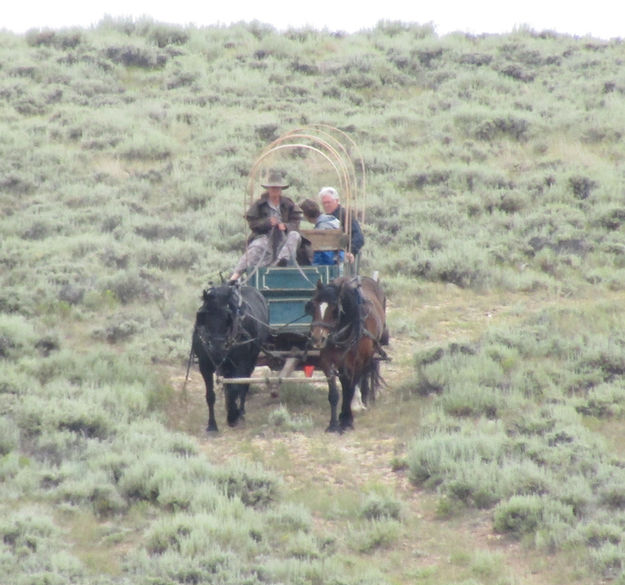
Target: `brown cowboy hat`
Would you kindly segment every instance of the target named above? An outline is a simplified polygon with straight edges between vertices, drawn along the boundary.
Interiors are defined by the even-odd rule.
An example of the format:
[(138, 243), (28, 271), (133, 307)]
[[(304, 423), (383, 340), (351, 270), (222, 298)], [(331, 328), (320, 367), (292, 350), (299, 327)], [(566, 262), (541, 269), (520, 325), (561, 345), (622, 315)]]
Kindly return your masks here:
[(286, 190), (289, 186), (284, 177), (284, 172), (277, 170), (270, 170), (268, 176), (267, 180), (260, 185), (264, 188), (274, 187), (278, 187)]

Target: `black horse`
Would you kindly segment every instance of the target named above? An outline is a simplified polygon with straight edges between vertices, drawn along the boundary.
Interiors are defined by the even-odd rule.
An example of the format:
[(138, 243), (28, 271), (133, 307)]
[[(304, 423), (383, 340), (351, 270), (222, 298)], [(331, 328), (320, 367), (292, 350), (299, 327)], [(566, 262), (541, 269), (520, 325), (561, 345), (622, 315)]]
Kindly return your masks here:
[[(378, 282), (368, 277), (359, 277), (352, 279), (341, 277), (324, 286), (320, 281), (314, 296), (305, 309), (313, 317), (310, 334), (313, 346), (320, 350), (320, 365), (329, 380), (329, 400), (331, 407), (331, 418), (328, 431), (340, 432), (353, 427), (353, 417), (351, 403), (356, 385), (360, 385), (363, 401), (374, 400), (376, 387), (380, 385), (379, 359), (387, 357), (381, 345), (388, 345), (389, 335), (386, 325), (386, 298)], [(336, 386), (336, 373), (342, 385), (342, 402), (340, 414), (337, 418), (338, 392)]]
[[(215, 287), (203, 291), (203, 304), (197, 312), (192, 341), (192, 351), (198, 357), (200, 371), (204, 379), (206, 390), (206, 397), (209, 413), (207, 431), (218, 431), (214, 413), (215, 396), (213, 375), (216, 372), (225, 378), (249, 377), (253, 372), (259, 352), (269, 333), (268, 321), (269, 315), (267, 302), (257, 289), (251, 287), (234, 284)], [(249, 384), (226, 384), (225, 393), (228, 425), (234, 426), (245, 413), (245, 401)]]

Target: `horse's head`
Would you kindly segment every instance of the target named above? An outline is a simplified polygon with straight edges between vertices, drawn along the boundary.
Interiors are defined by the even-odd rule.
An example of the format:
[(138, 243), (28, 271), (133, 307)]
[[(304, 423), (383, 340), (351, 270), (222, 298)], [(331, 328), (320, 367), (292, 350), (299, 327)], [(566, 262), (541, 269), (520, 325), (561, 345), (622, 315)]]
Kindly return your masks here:
[(332, 336), (338, 329), (342, 314), (341, 299), (342, 286), (334, 284), (324, 285), (319, 280), (315, 294), (311, 300), (306, 304), (306, 311), (312, 318), (310, 333), (311, 339), (315, 348), (322, 348), (326, 346), (331, 339)]
[(202, 347), (216, 367), (223, 362), (229, 350), (234, 343), (238, 330), (241, 302), (241, 295), (237, 286), (218, 286), (203, 291), (203, 304), (196, 314), (195, 330)]

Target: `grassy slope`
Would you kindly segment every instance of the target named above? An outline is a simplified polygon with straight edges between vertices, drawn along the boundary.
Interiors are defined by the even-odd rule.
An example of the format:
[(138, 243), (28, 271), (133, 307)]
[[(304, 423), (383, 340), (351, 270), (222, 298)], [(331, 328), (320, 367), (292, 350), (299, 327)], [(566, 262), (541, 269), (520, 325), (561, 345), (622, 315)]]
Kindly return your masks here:
[[(237, 456), (276, 471), (286, 482), (281, 501), (301, 505), (312, 515), (312, 529), (293, 533), (288, 559), (321, 559), (346, 582), (380, 582), (358, 566), (377, 566), (391, 583), (588, 583), (619, 572), (622, 547), (594, 573), (576, 545), (550, 550), (494, 532), (491, 510), (449, 506), (443, 482), (440, 493), (410, 484), (405, 466), (412, 439), (430, 424), (440, 398), (417, 393), (413, 354), (476, 340), (498, 326), (525, 331), (528, 315), (567, 308), (593, 316), (594, 308), (619, 299), (625, 285), (622, 241), (623, 119), (622, 44), (520, 32), (506, 37), (434, 37), (427, 28), (392, 26), (344, 38), (304, 30), (281, 36), (261, 25), (188, 32), (152, 24), (105, 23), (94, 31), (62, 31), (52, 35), (2, 36), (2, 213), (2, 353), (3, 476), (6, 508), (35, 509), (62, 528), (83, 568), (52, 554), (55, 531), (47, 526), (24, 529), (26, 545), (13, 535), (22, 518), (2, 524), (7, 575), (16, 570), (10, 558), (29, 558), (24, 582), (43, 576), (88, 583), (95, 573), (123, 583), (135, 570), (150, 578), (140, 552), (160, 537), (156, 517), (172, 513), (166, 504), (136, 497), (127, 486), (140, 465), (121, 456), (128, 432), (119, 420), (136, 429), (142, 419), (165, 415), (169, 428), (185, 432), (184, 439), (159, 440), (144, 426), (141, 432), (155, 453), (190, 449), (202, 460), (220, 464)], [(361, 146), (369, 166), (368, 241), (364, 267), (380, 269), (390, 294), (393, 363), (384, 370), (390, 386), (375, 408), (357, 417), (357, 431), (339, 439), (323, 434), (328, 410), (324, 394), (281, 396), (302, 432), (294, 433), (269, 423), (279, 403), (260, 389), (251, 397), (247, 425), (209, 441), (203, 436), (204, 408), (199, 375), (194, 371), (185, 402), (180, 394), (192, 317), (200, 288), (232, 264), (242, 243), (241, 201), (247, 173), (257, 151), (279, 133), (306, 122), (327, 122), (348, 129)], [(618, 435), (621, 418), (618, 395), (611, 404), (613, 417), (587, 419), (584, 424), (606, 437), (606, 456), (623, 457)], [(361, 514), (373, 497), (402, 507), (401, 523), (363, 521)], [(107, 469), (116, 467), (97, 447), (116, 456), (126, 484), (114, 485), (85, 465), (85, 452)], [(238, 547), (257, 562), (269, 555), (246, 541)], [(299, 566), (286, 581), (316, 582)], [(315, 191), (317, 184), (303, 180), (293, 186), (298, 194)], [(52, 345), (51, 359), (42, 358), (41, 340)], [(25, 553), (36, 536), (41, 556)], [(125, 408), (111, 407), (105, 396), (115, 395)], [(100, 481), (112, 490), (102, 495), (91, 485)], [(230, 532), (222, 542), (238, 542)]]

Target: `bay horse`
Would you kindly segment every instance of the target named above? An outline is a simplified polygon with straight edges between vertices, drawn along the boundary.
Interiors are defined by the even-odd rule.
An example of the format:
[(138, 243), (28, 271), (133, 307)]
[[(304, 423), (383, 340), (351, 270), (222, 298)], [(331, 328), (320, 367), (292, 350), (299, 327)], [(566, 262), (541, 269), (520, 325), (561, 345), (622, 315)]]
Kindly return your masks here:
[[(327, 432), (341, 432), (354, 426), (351, 404), (356, 385), (360, 385), (363, 402), (375, 399), (375, 392), (381, 381), (379, 370), (379, 357), (387, 357), (381, 346), (388, 344), (388, 331), (386, 325), (386, 297), (377, 281), (368, 277), (338, 277), (326, 286), (318, 281), (315, 296), (307, 303), (306, 310), (312, 317), (310, 335), (313, 347), (320, 350), (320, 366), (329, 381), (328, 397), (331, 409), (331, 417)], [(340, 414), (337, 419), (338, 393), (336, 383), (337, 374), (342, 387), (342, 402)]]
[[(217, 373), (225, 378), (248, 377), (252, 374), (260, 351), (269, 333), (269, 312), (266, 300), (257, 289), (236, 283), (214, 287), (203, 291), (203, 304), (197, 312), (192, 339), (192, 351), (198, 358), (199, 368), (205, 383), (207, 404), (209, 413), (207, 432), (218, 432), (214, 409), (215, 402), (214, 381), (214, 374)], [(225, 384), (225, 395), (228, 425), (233, 426), (245, 415), (245, 400), (250, 384)]]

